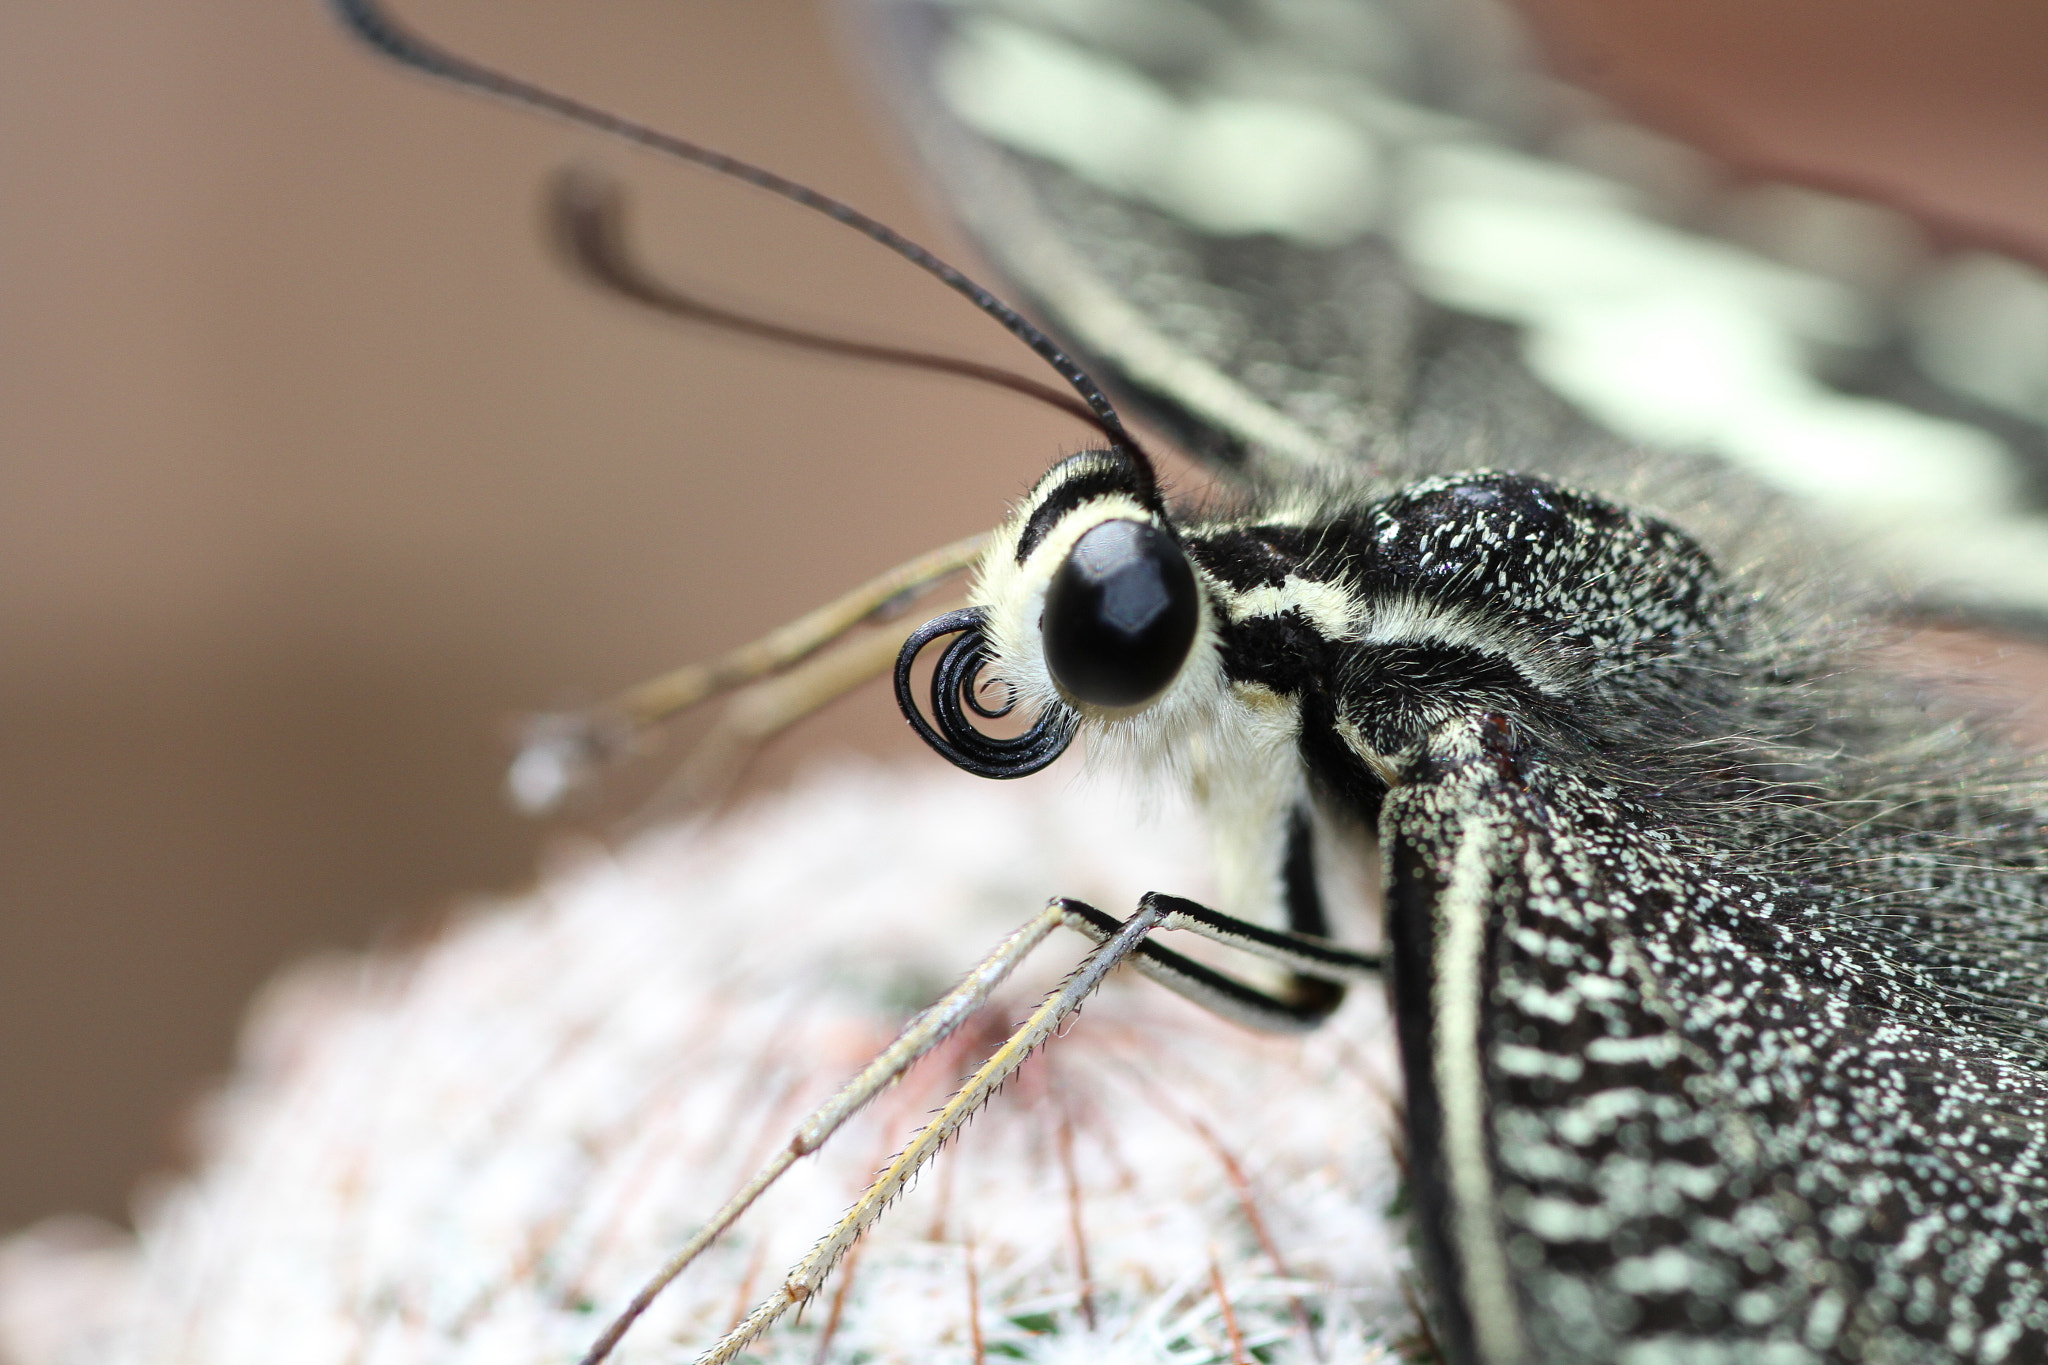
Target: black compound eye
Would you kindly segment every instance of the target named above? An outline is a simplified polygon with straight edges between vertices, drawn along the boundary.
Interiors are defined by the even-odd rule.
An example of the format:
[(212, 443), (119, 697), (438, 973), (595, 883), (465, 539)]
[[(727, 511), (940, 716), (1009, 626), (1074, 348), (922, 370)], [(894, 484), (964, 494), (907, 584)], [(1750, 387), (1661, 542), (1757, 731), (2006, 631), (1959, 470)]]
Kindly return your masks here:
[(1168, 535), (1146, 523), (1112, 519), (1085, 531), (1056, 573), (1048, 589), (1041, 626), (1044, 654), (1054, 681), (1073, 699), (1105, 707), (1130, 707), (1152, 699), (1170, 685), (1193, 645), (1199, 618), (1195, 577), (1184, 552)]

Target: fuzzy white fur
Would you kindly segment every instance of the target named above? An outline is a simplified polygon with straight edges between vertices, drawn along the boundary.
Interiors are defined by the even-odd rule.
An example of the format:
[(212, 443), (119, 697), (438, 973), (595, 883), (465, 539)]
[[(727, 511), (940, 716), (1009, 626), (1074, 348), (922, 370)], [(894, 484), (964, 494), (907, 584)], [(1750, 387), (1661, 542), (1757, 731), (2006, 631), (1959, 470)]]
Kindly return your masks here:
[[(239, 1069), (208, 1109), (203, 1166), (156, 1196), (133, 1240), (52, 1224), (0, 1245), (0, 1356), (15, 1365), (120, 1365), (125, 1362), (559, 1365), (576, 1357), (637, 1285), (829, 1089), (884, 1043), (898, 1023), (1055, 891), (1126, 913), (1143, 890), (1208, 891), (1203, 843), (1183, 811), (1142, 823), (1114, 794), (1049, 776), (1025, 783), (847, 768), (726, 819), (647, 836), (614, 856), (590, 851), (527, 897), (469, 914), (420, 951), (307, 965), (276, 982), (252, 1012)], [(973, 1317), (992, 1357), (1091, 1363), (1230, 1361), (1235, 1356), (1212, 1265), (1247, 1346), (1274, 1345), (1273, 1361), (1357, 1365), (1391, 1358), (1388, 1342), (1412, 1330), (1399, 1283), (1406, 1263), (1389, 1150), (1395, 1075), (1382, 1001), (1367, 989), (1327, 1028), (1304, 1039), (1256, 1038), (1122, 973), (930, 1170), (796, 1324), (776, 1328), (756, 1349), (763, 1362), (863, 1359), (935, 1365), (973, 1360)], [(964, 1046), (946, 1048), (788, 1178), (627, 1336), (622, 1361), (687, 1361), (809, 1245), (948, 1087), (1086, 946), (1055, 938)]]

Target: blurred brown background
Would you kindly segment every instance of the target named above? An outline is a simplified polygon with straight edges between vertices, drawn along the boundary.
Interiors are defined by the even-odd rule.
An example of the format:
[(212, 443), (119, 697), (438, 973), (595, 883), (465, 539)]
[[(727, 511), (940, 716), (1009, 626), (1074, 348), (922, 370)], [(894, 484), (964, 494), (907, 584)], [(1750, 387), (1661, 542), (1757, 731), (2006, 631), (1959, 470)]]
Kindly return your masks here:
[[(394, 72), (342, 40), (313, 0), (15, 0), (0, 6), (0, 851), (0, 1229), (63, 1208), (121, 1216), (136, 1176), (174, 1157), (179, 1107), (227, 1061), (240, 1002), (282, 960), (423, 921), (461, 895), (520, 885), (543, 835), (500, 803), (505, 721), (524, 711), (597, 696), (662, 666), (727, 645), (914, 551), (974, 529), (1083, 431), (999, 393), (784, 353), (642, 317), (569, 281), (538, 245), (537, 187), (564, 160), (590, 157), (632, 175), (643, 239), (676, 276), (784, 316), (1025, 366), (989, 325), (879, 252), (775, 203)], [(1529, 0), (1581, 74), (1753, 162), (1893, 189), (1976, 231), (2048, 243), (2048, 10), (2031, 0)], [(941, 242), (810, 0), (408, 0), (406, 11), (449, 44), (783, 170)], [(878, 691), (837, 707), (776, 754), (770, 777), (820, 741), (900, 748), (900, 724)]]

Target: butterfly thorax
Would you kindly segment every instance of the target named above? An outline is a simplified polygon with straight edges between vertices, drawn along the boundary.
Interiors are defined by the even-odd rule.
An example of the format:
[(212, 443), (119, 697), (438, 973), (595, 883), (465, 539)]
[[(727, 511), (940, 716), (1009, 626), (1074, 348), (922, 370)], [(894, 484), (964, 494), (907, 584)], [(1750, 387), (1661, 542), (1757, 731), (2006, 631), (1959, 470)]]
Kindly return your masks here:
[(1434, 729), (1455, 716), (1502, 715), (1537, 746), (1552, 746), (1642, 779), (1651, 768), (1667, 767), (1725, 714), (1733, 695), (1720, 660), (1739, 647), (1744, 627), (1732, 598), (1704, 551), (1672, 526), (1534, 477), (1477, 472), (1437, 479), (1361, 505), (1310, 509), (1293, 521), (1266, 518), (1192, 530), (1187, 541), (1215, 604), (1223, 676), (1236, 695), (1284, 697), (1298, 709), (1301, 756), (1317, 783), (1370, 816)]

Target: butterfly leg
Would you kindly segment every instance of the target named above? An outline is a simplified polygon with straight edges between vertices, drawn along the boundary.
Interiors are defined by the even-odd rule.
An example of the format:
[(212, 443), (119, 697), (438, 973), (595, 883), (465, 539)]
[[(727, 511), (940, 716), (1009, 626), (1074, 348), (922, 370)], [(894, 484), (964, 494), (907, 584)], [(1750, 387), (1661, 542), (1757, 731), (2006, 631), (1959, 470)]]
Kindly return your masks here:
[(795, 1161), (819, 1149), (838, 1128), (973, 1015), (1022, 960), (1063, 924), (1072, 924), (1072, 913), (1056, 900), (1007, 937), (945, 995), (912, 1019), (889, 1046), (806, 1118), (792, 1137), (643, 1287), (584, 1356), (582, 1365), (598, 1365), (655, 1298), (758, 1199)]
[(889, 672), (908, 632), (908, 628), (874, 631), (809, 658), (788, 670), (737, 689), (676, 770), (631, 822), (642, 828), (708, 804), (723, 796), (761, 747), (794, 724), (868, 680)]
[[(1143, 903), (1164, 908), (1160, 928), (1185, 930), (1288, 968), (1288, 982), (1279, 992), (1262, 989), (1149, 940), (1138, 947), (1132, 962), (1142, 974), (1199, 1005), (1247, 1027), (1268, 1032), (1301, 1032), (1318, 1026), (1342, 1003), (1345, 981), (1376, 978), (1384, 967), (1383, 955), (1347, 949), (1327, 938), (1327, 918), (1315, 878), (1311, 824), (1305, 810), (1297, 810), (1291, 818), (1282, 875), (1289, 929), (1278, 930), (1217, 911), (1183, 898), (1152, 892)], [(1101, 943), (1120, 927), (1116, 919), (1077, 902), (1066, 902), (1071, 911), (1068, 924)]]
[[(1114, 929), (977, 1070), (889, 1164), (836, 1225), (749, 1315), (696, 1361), (696, 1365), (724, 1365), (789, 1310), (814, 1295), (835, 1264), (917, 1173), (1044, 1041), (1066, 1023), (1113, 968), (1145, 946), (1144, 940), (1166, 914), (1163, 906), (1149, 904)], [(1078, 910), (1109, 920), (1075, 901), (1056, 901), (1012, 938), (1036, 932), (1034, 943), (1062, 923), (1075, 925)], [(853, 1092), (898, 1050), (893, 1045), (840, 1094)], [(594, 1365), (618, 1338), (611, 1334), (586, 1357), (585, 1365)], [(908, 1064), (906, 1060), (859, 1097), (862, 1104)], [(927, 1015), (943, 1008), (970, 983), (965, 982)], [(858, 1107), (858, 1102), (837, 1115), (832, 1127)], [(838, 1096), (819, 1113), (834, 1111)]]
[[(1133, 967), (1148, 978), (1224, 1018), (1263, 1032), (1304, 1032), (1322, 1024), (1342, 1001), (1343, 987), (1329, 977), (1353, 979), (1377, 977), (1384, 965), (1381, 954), (1357, 952), (1314, 936), (1267, 928), (1171, 895), (1149, 893), (1140, 906), (1160, 912), (1159, 928), (1184, 929), (1293, 969), (1288, 988), (1278, 992), (1263, 989), (1158, 944), (1145, 941), (1132, 955)], [(1067, 923), (1101, 944), (1120, 926), (1112, 916), (1070, 900)]]
[[(814, 657), (865, 625), (893, 619), (908, 603), (978, 559), (987, 536), (978, 534), (916, 557), (758, 639), (705, 662), (685, 666), (642, 683), (593, 709), (534, 718), (509, 777), (510, 792), (520, 808), (537, 813), (551, 808), (601, 767), (633, 752), (655, 727), (697, 704), (768, 678), (770, 685), (725, 723), (741, 751), (874, 675), (886, 672), (894, 655), (884, 658), (873, 641), (853, 641), (823, 660)], [(895, 648), (904, 634), (885, 635)], [(785, 678), (789, 687), (771, 686)]]

